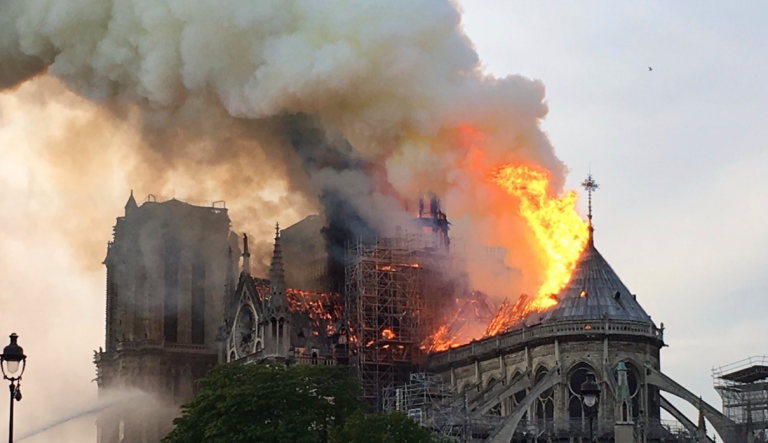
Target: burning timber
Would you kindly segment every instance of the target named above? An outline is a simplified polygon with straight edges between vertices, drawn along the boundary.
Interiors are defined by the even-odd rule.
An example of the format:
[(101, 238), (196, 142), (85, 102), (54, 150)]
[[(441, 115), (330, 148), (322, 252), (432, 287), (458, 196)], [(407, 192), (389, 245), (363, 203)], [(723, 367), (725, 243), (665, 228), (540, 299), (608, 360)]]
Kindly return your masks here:
[[(160, 203), (151, 198), (139, 207), (132, 196), (117, 224), (107, 257), (107, 347), (95, 355), (100, 390), (119, 385), (153, 390), (174, 408), (192, 397), (194, 381), (216, 362), (346, 365), (359, 381), (372, 410), (401, 411), (431, 430), (469, 442), (522, 442), (534, 438), (568, 442), (587, 437), (588, 410), (584, 408), (580, 389), (589, 374), (594, 376), (602, 391), (594, 430), (600, 440), (622, 442), (673, 441), (708, 441), (706, 422), (728, 443), (746, 441), (737, 430), (746, 428), (701, 400), (661, 371), (660, 351), (664, 345), (664, 325), (657, 326), (596, 248), (590, 223), (588, 240), (574, 261), (569, 279), (552, 294), (510, 298), (497, 308), (486, 295), (469, 287), (459, 243), (448, 238), (448, 222), (437, 201), (419, 205), (416, 232), (400, 232), (396, 237), (348, 238), (342, 277), (331, 272), (333, 256), (322, 250), (322, 218), (316, 215), (286, 229), (276, 228), (268, 276), (252, 276), (248, 238), (229, 232), (229, 220), (223, 203), (204, 208), (175, 200)], [(157, 441), (172, 417), (136, 417), (137, 411), (110, 410), (99, 417), (100, 443)], [(686, 400), (699, 411), (698, 424), (682, 415), (665, 397), (668, 393)], [(661, 410), (669, 411), (678, 423), (661, 420)]]

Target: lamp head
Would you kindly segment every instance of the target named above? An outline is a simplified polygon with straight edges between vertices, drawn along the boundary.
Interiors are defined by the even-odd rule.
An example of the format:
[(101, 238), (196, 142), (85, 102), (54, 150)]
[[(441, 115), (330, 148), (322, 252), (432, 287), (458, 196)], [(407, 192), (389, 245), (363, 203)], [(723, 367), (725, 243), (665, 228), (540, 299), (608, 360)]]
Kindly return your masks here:
[(2, 355), (0, 355), (0, 367), (2, 370), (4, 377), (8, 379), (19, 379), (25, 370), (26, 355), (24, 355), (23, 348), (17, 344), (18, 336), (15, 332), (10, 335), (10, 344), (4, 348)]
[(593, 408), (599, 402), (600, 392), (600, 388), (595, 379), (594, 373), (587, 373), (585, 382), (581, 386), (581, 395), (582, 395), (584, 404), (589, 408)]

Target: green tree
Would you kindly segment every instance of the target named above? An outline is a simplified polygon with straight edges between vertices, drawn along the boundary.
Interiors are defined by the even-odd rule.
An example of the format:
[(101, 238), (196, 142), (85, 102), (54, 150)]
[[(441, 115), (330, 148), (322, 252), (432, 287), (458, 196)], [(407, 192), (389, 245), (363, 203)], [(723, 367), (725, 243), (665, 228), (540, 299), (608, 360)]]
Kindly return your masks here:
[(389, 414), (377, 414), (365, 415), (359, 414), (349, 418), (343, 427), (337, 427), (331, 430), (329, 442), (334, 443), (432, 443), (436, 441), (432, 434), (402, 413), (393, 413)]
[(200, 390), (191, 403), (182, 407), (183, 415), (174, 420), (175, 429), (163, 439), (163, 443), (252, 443), (259, 442), (290, 443), (327, 443), (329, 428), (342, 426), (347, 418), (361, 412), (365, 406), (359, 399), (360, 389), (356, 381), (350, 377), (346, 366), (334, 366), (234, 365), (217, 365), (200, 384)]

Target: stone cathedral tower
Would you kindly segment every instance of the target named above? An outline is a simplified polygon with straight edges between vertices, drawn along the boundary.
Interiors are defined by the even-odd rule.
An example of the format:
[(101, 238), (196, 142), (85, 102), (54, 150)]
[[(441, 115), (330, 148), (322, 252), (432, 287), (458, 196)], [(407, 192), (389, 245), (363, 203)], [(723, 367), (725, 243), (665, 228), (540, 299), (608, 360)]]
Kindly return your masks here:
[(190, 400), (194, 393), (194, 380), (204, 376), (208, 369), (217, 362), (217, 330), (223, 318), (223, 302), (227, 287), (232, 287), (233, 282), (228, 282), (230, 233), (230, 219), (222, 203), (207, 207), (194, 206), (175, 199), (160, 203), (151, 197), (139, 207), (132, 194), (125, 207), (125, 215), (118, 218), (114, 230), (114, 240), (109, 243), (105, 263), (107, 272), (106, 293), (106, 347), (95, 354), (100, 395), (109, 395), (110, 390), (139, 389), (154, 395), (160, 406), (152, 411), (143, 404), (141, 409), (108, 410), (99, 417), (97, 423), (98, 443), (157, 443), (172, 427), (172, 420), (178, 413), (178, 406)]

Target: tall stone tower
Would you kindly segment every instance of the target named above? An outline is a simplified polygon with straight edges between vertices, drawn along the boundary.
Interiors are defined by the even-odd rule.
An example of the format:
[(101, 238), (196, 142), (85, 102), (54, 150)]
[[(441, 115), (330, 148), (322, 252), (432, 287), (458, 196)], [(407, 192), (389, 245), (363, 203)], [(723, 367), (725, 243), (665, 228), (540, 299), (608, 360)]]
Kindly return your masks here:
[(109, 243), (106, 259), (106, 347), (95, 354), (100, 397), (110, 395), (110, 391), (138, 389), (156, 396), (158, 408), (149, 408), (145, 401), (137, 408), (128, 407), (108, 410), (98, 417), (98, 443), (156, 443), (172, 428), (172, 420), (179, 412), (178, 407), (192, 398), (195, 388), (194, 381), (203, 376), (211, 366), (217, 363), (217, 330), (221, 324), (226, 287), (232, 287), (233, 282), (228, 282), (228, 262), (232, 257), (228, 250), (234, 235), (230, 233), (230, 220), (223, 204), (209, 207), (194, 206), (175, 199), (160, 203), (151, 197), (139, 207), (132, 194), (125, 207), (125, 216), (117, 218), (113, 241)]

